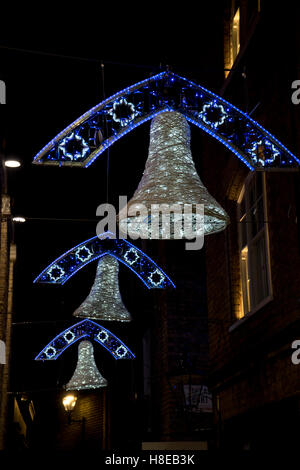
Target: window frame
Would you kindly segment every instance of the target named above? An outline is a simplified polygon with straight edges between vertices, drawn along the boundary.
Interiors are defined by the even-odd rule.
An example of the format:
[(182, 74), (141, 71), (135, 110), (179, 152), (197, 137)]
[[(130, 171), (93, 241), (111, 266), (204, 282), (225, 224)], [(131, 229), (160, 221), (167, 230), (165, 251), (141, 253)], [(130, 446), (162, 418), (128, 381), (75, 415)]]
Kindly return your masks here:
[[(240, 270), (241, 292), (240, 304), (241, 308), (241, 316), (236, 322), (241, 322), (259, 310), (273, 299), (273, 294), (271, 270), (270, 245), (268, 219), (266, 185), (266, 176), (264, 172), (258, 171), (249, 174), (245, 181), (237, 201), (238, 231), (238, 243)], [(248, 278), (247, 282), (253, 278), (253, 268), (250, 253), (253, 253), (253, 246), (264, 236), (265, 250), (265, 258), (267, 289), (267, 295), (260, 301), (254, 304), (253, 286), (247, 287), (248, 293), (247, 297), (248, 301), (249, 310), (245, 313), (242, 273), (242, 252), (247, 247)], [(263, 225), (253, 237), (250, 233), (252, 229), (251, 210), (258, 202), (260, 198), (256, 197), (252, 207), (250, 203), (250, 192), (251, 184), (256, 184), (256, 177), (260, 175), (262, 186), (263, 213), (264, 217)], [(244, 197), (245, 210), (246, 232), (246, 244), (242, 247), (242, 238), (241, 219), (242, 221), (241, 204)]]

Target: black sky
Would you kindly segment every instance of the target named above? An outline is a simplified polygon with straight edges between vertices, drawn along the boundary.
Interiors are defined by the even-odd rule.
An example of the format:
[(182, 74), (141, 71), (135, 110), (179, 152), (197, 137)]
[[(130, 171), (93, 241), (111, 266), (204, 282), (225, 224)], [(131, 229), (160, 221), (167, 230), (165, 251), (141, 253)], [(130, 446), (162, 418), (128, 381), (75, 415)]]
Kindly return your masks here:
[[(88, 34), (77, 34), (79, 25), (74, 23), (73, 34), (61, 39), (60, 30), (64, 22), (57, 16), (51, 27), (29, 39), (26, 34), (22, 39), (13, 36), (0, 39), (0, 79), (5, 80), (7, 88), (7, 104), (0, 107), (0, 133), (3, 156), (16, 155), (23, 161), (22, 169), (10, 171), (8, 179), (9, 191), (13, 199), (13, 213), (23, 215), (29, 219), (27, 223), (14, 226), (18, 252), (16, 267), (15, 322), (69, 318), (71, 324), (71, 313), (88, 294), (95, 267), (90, 265), (62, 288), (36, 286), (31, 283), (38, 273), (59, 255), (82, 241), (95, 235), (96, 223), (85, 223), (68, 222), (63, 219), (93, 219), (98, 205), (106, 201), (107, 183), (107, 155), (103, 155), (89, 169), (55, 168), (32, 165), (33, 157), (48, 141), (80, 115), (106, 97), (169, 66), (176, 73), (218, 92), (223, 76), (223, 58), (221, 5), (204, 4), (196, 12), (191, 1), (190, 5), (171, 7), (177, 10), (175, 19), (153, 6), (140, 10), (138, 18), (131, 16), (98, 16), (97, 27), (91, 27)], [(116, 143), (109, 151), (109, 202), (115, 202), (118, 195), (132, 195), (140, 179), (146, 161), (149, 138), (149, 122)], [(15, 361), (15, 388), (35, 386), (32, 382), (37, 369), (27, 377), (25, 371), (33, 356), (65, 325), (50, 325), (16, 328), (14, 333)], [(195, 148), (194, 161), (199, 164), (202, 136), (198, 130), (192, 132), (192, 144)], [(36, 338), (29, 351), (25, 335)], [(137, 298), (143, 297), (142, 286), (137, 286)], [(136, 310), (133, 299), (127, 299), (124, 291), (124, 299)], [(104, 62), (104, 83), (100, 63)], [(46, 374), (45, 369), (39, 368), (39, 374)], [(62, 219), (50, 222), (48, 218)]]

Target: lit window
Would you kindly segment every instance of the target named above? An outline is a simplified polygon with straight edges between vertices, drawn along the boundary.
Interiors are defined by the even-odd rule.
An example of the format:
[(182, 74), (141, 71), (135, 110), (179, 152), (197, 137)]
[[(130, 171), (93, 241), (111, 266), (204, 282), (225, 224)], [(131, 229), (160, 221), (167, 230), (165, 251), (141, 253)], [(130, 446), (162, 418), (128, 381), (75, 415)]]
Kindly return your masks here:
[(235, 13), (230, 23), (230, 28), (228, 32), (229, 33), (228, 37), (228, 41), (229, 47), (227, 54), (226, 52), (225, 69), (225, 78), (227, 77), (239, 52), (240, 48), (240, 8), (238, 8)]
[(239, 240), (242, 294), (240, 318), (244, 316), (248, 313), (261, 306), (271, 295), (271, 285), (269, 259), (268, 230), (265, 206), (265, 175), (262, 173), (255, 173), (245, 184), (241, 192), (238, 202)]
[(238, 8), (233, 18), (232, 24), (231, 39), (231, 44), (232, 64), (233, 64), (239, 52), (240, 48), (240, 8)]

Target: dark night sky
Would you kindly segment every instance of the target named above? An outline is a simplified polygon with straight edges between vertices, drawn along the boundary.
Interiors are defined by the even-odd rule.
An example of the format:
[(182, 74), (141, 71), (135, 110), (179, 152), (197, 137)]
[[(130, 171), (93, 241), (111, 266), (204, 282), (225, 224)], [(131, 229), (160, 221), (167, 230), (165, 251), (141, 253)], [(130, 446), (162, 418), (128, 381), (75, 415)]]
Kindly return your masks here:
[[(76, 118), (103, 99), (103, 85), (100, 63), (104, 61), (104, 85), (106, 97), (134, 83), (160, 71), (160, 67), (170, 66), (173, 71), (217, 92), (223, 79), (222, 30), (221, 15), (213, 1), (198, 11), (177, 12), (176, 22), (156, 9), (149, 16), (145, 9), (138, 21), (123, 18), (107, 20), (104, 29), (102, 17), (94, 33), (81, 37), (74, 34), (67, 39), (53, 41), (56, 25), (52, 26), (51, 41), (45, 31), (32, 39), (0, 38), (0, 78), (5, 80), (7, 87), (7, 105), (0, 107), (1, 141), (5, 140), (5, 155), (16, 154), (23, 160), (22, 169), (9, 171), (9, 193), (13, 196), (13, 213), (33, 218), (82, 218), (93, 219), (98, 205), (105, 201), (107, 185), (106, 170), (106, 158), (104, 154), (88, 169), (45, 167), (32, 165), (33, 156), (53, 137)], [(96, 222), (89, 223), (38, 221), (29, 220), (26, 224), (15, 226), (15, 234), (18, 250), (18, 258), (16, 266), (15, 321), (39, 321), (66, 318), (72, 323), (71, 313), (87, 295), (95, 268), (94, 263), (77, 275), (62, 288), (33, 286), (32, 281), (41, 270), (66, 250), (95, 235)], [(109, 202), (115, 202), (117, 195), (132, 195), (141, 177), (147, 156), (150, 123), (140, 127), (110, 148)], [(20, 389), (37, 386), (25, 371), (30, 358), (66, 325), (62, 324), (14, 327), (14, 347), (18, 354), (13, 380), (14, 386)], [(192, 130), (192, 146), (195, 162), (199, 164), (202, 136), (199, 130)], [(138, 298), (147, 299), (142, 286), (135, 284)], [(27, 336), (40, 337), (32, 342), (32, 350), (28, 350)], [(135, 311), (134, 300), (127, 298), (125, 291), (123, 296)], [(39, 374), (47, 374), (45, 364), (38, 368)], [(31, 53), (14, 49), (30, 50), (47, 54)], [(173, 273), (164, 268), (172, 278)]]

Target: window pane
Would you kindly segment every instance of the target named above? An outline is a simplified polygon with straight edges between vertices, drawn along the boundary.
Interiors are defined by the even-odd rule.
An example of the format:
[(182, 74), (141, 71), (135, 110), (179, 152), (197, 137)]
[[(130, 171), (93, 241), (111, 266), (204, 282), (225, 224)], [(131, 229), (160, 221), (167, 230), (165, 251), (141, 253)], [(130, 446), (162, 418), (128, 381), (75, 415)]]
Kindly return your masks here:
[(244, 195), (240, 204), (240, 218), (241, 220), (244, 215), (245, 215), (246, 211), (245, 202), (245, 198)]
[(264, 175), (259, 172), (255, 172), (249, 182), (246, 182), (244, 189), (244, 196), (239, 205), (239, 232), (241, 269), (242, 302), (243, 308), (240, 315), (245, 315), (259, 305), (265, 299), (270, 295), (270, 284), (268, 268), (268, 261), (265, 217), (264, 208), (264, 194), (263, 189)]
[(263, 228), (264, 224), (264, 211), (263, 198), (261, 197), (258, 202), (257, 205), (257, 223), (258, 231), (259, 231)]
[(247, 225), (245, 217), (240, 224), (241, 236), (241, 248), (244, 248), (247, 244)]
[(263, 198), (261, 197), (255, 205), (251, 208), (250, 213), (250, 218), (251, 216), (250, 223), (250, 236), (252, 240), (262, 228), (263, 230), (264, 224), (264, 213)]
[(256, 198), (258, 198), (262, 195), (263, 191), (262, 180), (262, 174), (260, 173), (259, 172), (256, 176)]
[(265, 237), (264, 232), (261, 238), (252, 245), (250, 252), (251, 260), (251, 283), (252, 303), (251, 308), (254, 308), (256, 306), (269, 295), (267, 264)]
[(249, 290), (248, 259), (248, 251), (247, 246), (241, 253), (241, 277), (242, 291), (243, 313), (244, 315), (248, 313), (250, 310), (250, 294)]
[(250, 226), (251, 239), (252, 237), (253, 239), (258, 232), (257, 214), (257, 210), (256, 206), (253, 206), (250, 212), (251, 221)]
[(255, 188), (255, 179), (253, 179), (250, 184), (249, 187), (249, 204), (250, 208), (254, 205), (256, 201)]
[(240, 46), (240, 9), (238, 8), (234, 16), (232, 24), (232, 57), (233, 61), (234, 61), (239, 52)]

